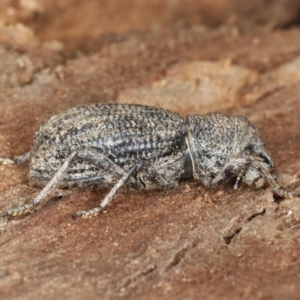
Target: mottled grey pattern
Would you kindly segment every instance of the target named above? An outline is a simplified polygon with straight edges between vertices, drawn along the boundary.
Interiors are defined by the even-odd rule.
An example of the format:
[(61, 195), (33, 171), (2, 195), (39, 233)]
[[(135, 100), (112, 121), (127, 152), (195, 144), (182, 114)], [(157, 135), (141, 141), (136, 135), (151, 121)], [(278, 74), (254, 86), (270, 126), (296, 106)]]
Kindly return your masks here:
[[(71, 185), (78, 184), (82, 186), (92, 185), (100, 187), (113, 185), (123, 173), (139, 161), (144, 161), (162, 175), (162, 185), (167, 185), (178, 179), (183, 168), (177, 160), (183, 156), (186, 147), (185, 142), (186, 126), (182, 117), (175, 113), (154, 107), (120, 104), (93, 104), (89, 105), (78, 106), (62, 112), (52, 117), (40, 127), (35, 136), (33, 149), (31, 153), (31, 160), (29, 177), (33, 185), (45, 185), (52, 177), (65, 160), (74, 150), (90, 150), (97, 155), (103, 155), (102, 163), (110, 166), (96, 165), (88, 160), (81, 158), (73, 162), (70, 166), (60, 185)], [(141, 182), (144, 176), (140, 176), (140, 181), (135, 183), (137, 187), (151, 187), (150, 183), (146, 184), (148, 178), (144, 178), (145, 183)]]
[(96, 215), (111, 202), (116, 192), (126, 184), (136, 189), (157, 187), (170, 188), (176, 186), (181, 178), (194, 178), (200, 180), (206, 187), (216, 187), (231, 178), (235, 178), (234, 189), (242, 182), (259, 188), (268, 182), (276, 194), (286, 197), (299, 196), (297, 191), (288, 192), (280, 188), (270, 173), (273, 168), (273, 163), (266, 150), (259, 131), (246, 118), (215, 113), (203, 115), (188, 116), (186, 122), (180, 115), (164, 109), (139, 105), (121, 104), (92, 104), (75, 107), (59, 113), (51, 118), (40, 127), (35, 136), (33, 148), (30, 155), (25, 155), (16, 159), (17, 162), (23, 162), (30, 158), (30, 167), (29, 178), (33, 185), (46, 185), (39, 195), (35, 198), (31, 204), (8, 211), (8, 216), (18, 216), (35, 211), (44, 204), (47, 195), (58, 185), (67, 187), (78, 185), (83, 187), (94, 186), (99, 187), (114, 186), (98, 207), (91, 210), (77, 212), (75, 216), (88, 217)]
[[(243, 181), (250, 185), (257, 183), (261, 176), (260, 172), (253, 173), (250, 182), (248, 172), (251, 168), (250, 164), (253, 158), (259, 159), (270, 172), (273, 168), (273, 163), (270, 157), (266, 151), (264, 143), (261, 138), (260, 131), (255, 127), (244, 117), (213, 113), (197, 116), (188, 116), (187, 121), (189, 132), (189, 139), (190, 147), (194, 163), (194, 179), (200, 179), (206, 186), (213, 187), (213, 180), (222, 170), (226, 164), (230, 163), (231, 159), (233, 165), (227, 168), (224, 180), (238, 174), (237, 169), (241, 169), (243, 173)], [(245, 160), (248, 155), (248, 162), (242, 163), (243, 166), (239, 166), (237, 160), (241, 160), (244, 156)]]

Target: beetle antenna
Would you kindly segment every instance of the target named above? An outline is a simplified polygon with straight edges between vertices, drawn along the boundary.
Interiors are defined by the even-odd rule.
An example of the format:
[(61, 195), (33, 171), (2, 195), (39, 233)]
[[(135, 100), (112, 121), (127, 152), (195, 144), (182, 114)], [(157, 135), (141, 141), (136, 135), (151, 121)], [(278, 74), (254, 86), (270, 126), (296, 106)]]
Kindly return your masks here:
[(272, 189), (274, 193), (278, 195), (279, 196), (286, 198), (300, 197), (300, 192), (298, 191), (288, 191), (280, 187), (268, 170), (261, 164), (259, 163), (257, 163), (257, 167), (256, 165), (257, 170), (261, 173), (268, 183)]

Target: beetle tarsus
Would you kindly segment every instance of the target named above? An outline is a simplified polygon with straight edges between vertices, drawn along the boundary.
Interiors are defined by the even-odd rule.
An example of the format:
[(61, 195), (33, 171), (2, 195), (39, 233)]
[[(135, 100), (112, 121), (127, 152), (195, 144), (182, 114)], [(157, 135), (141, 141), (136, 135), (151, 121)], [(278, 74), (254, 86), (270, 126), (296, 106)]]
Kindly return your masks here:
[(9, 219), (16, 219), (24, 217), (28, 215), (36, 212), (37, 208), (32, 204), (28, 204), (15, 208), (7, 210), (7, 213), (6, 213)]

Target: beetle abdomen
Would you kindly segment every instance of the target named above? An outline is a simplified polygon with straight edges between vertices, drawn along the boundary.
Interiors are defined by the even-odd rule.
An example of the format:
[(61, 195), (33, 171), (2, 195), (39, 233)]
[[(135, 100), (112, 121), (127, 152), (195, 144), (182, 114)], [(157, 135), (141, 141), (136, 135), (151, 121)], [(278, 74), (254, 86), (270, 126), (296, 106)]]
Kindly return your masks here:
[[(159, 108), (136, 105), (124, 104), (89, 104), (75, 107), (62, 112), (52, 117), (40, 127), (35, 136), (33, 149), (31, 155), (30, 179), (35, 183), (48, 181), (59, 167), (72, 152), (84, 148), (93, 148), (99, 150), (120, 167), (129, 166), (141, 160), (153, 161), (158, 158), (184, 151), (185, 146), (186, 126), (182, 117), (175, 113)], [(100, 177), (106, 174), (88, 162), (79, 160), (71, 166), (64, 180), (69, 181), (83, 181), (92, 178)]]

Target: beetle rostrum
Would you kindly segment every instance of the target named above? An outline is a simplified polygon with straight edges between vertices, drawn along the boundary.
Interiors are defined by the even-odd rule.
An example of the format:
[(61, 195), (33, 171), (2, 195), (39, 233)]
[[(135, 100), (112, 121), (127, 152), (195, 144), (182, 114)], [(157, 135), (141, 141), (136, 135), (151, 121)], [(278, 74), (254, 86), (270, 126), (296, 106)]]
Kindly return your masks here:
[(165, 188), (174, 188), (181, 178), (193, 178), (200, 181), (207, 187), (216, 187), (231, 178), (235, 178), (234, 188), (238, 188), (241, 182), (259, 189), (267, 182), (275, 194), (284, 197), (300, 196), (298, 191), (286, 191), (279, 186), (270, 173), (274, 166), (272, 160), (267, 152), (259, 130), (244, 117), (213, 113), (201, 115), (187, 116), (186, 121), (178, 114), (164, 109), (148, 106), (125, 104), (89, 104), (74, 107), (56, 114), (43, 124), (36, 132), (31, 152), (16, 158), (15, 161), (21, 163), (30, 159), (29, 181), (32, 186), (45, 186), (32, 203), (6, 211), (9, 217), (18, 217), (34, 212), (46, 202), (48, 194), (56, 187), (68, 187), (77, 186), (89, 188), (113, 187), (98, 207), (85, 211), (78, 211), (75, 216), (86, 218), (96, 215), (109, 204), (119, 189), (126, 184), (135, 189), (160, 187)]

